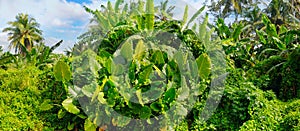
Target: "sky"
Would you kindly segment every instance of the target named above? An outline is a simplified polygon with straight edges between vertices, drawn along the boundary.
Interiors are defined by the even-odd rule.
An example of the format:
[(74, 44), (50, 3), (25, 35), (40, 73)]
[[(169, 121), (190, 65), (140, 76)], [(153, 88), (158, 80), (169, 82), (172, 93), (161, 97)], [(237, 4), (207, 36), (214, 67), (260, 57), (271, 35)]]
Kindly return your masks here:
[[(64, 40), (63, 44), (54, 51), (57, 53), (63, 53), (63, 51), (73, 47), (76, 42), (79, 35), (87, 31), (90, 19), (92, 16), (84, 10), (83, 6), (86, 6), (92, 9), (99, 9), (101, 4), (106, 5), (107, 0), (0, 0), (0, 44), (6, 51), (10, 50), (8, 48), (9, 43), (7, 33), (8, 32), (2, 32), (3, 29), (9, 26), (7, 22), (15, 20), (15, 16), (19, 13), (26, 13), (35, 18), (38, 23), (40, 23), (40, 28), (43, 32), (43, 36), (45, 40), (46, 45), (50, 46), (56, 44), (60, 39)], [(190, 14), (191, 14), (201, 7), (204, 0), (169, 0), (169, 3), (176, 6), (175, 17), (180, 17), (183, 13), (185, 5), (188, 4), (190, 8)], [(158, 4), (161, 0), (153, 0)], [(111, 0), (113, 2), (115, 1)]]

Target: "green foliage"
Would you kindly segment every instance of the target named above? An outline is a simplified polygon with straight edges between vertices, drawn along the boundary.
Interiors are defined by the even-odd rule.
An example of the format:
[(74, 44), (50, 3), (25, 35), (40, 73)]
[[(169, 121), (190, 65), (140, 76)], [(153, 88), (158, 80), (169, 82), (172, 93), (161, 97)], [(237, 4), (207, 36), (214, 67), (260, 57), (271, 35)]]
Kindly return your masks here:
[(199, 56), (196, 60), (198, 66), (198, 70), (201, 78), (204, 79), (208, 79), (210, 74), (211, 68), (211, 62), (209, 56), (207, 54), (203, 54)]
[(71, 78), (71, 73), (70, 68), (67, 64), (62, 61), (58, 61), (54, 66), (53, 70), (55, 78), (57, 79), (55, 80), (62, 81), (69, 81)]
[(278, 100), (273, 92), (269, 91), (265, 91), (261, 90), (254, 86), (252, 82), (249, 82), (243, 74), (243, 71), (234, 69), (230, 71), (230, 73), (226, 80), (225, 90), (221, 102), (216, 110), (212, 116), (206, 121), (202, 121), (199, 114), (203, 109), (204, 103), (200, 101), (194, 108), (195, 110), (193, 111), (194, 117), (193, 125), (189, 130), (241, 130), (245, 131), (250, 130), (297, 130), (299, 127), (299, 103), (299, 99), (292, 102), (287, 102), (285, 103)]
[[(37, 33), (31, 38), (27, 37), (17, 37), (20, 32), (26, 33), (26, 29), (39, 26), (36, 22), (23, 29), (19, 26), (25, 22), (21, 17), (29, 17), (20, 15), (16, 17), (18, 21), (10, 22), (11, 26), (3, 30), (12, 34), (9, 38), (10, 42), (22, 55), (14, 55), (0, 49), (0, 130), (85, 130), (89, 131), (100, 130), (131, 130), (140, 129), (144, 130), (151, 125), (156, 125), (150, 130), (240, 130), (244, 131), (253, 130), (300, 130), (299, 86), (300, 68), (299, 26), (295, 26), (298, 13), (287, 14), (300, 6), (288, 4), (279, 0), (272, 0), (266, 11), (258, 9), (257, 3), (234, 0), (222, 0), (219, 4), (213, 3), (211, 11), (222, 10), (219, 15), (225, 19), (229, 12), (234, 11), (236, 19), (234, 23), (227, 25), (224, 19), (218, 19), (213, 25), (209, 20), (209, 15), (205, 16), (202, 23), (195, 23), (190, 29), (189, 27), (203, 11), (205, 6), (201, 8), (188, 20), (188, 6), (186, 6), (182, 20), (178, 21), (172, 19), (174, 6), (167, 7), (168, 1), (161, 2), (161, 6), (155, 6), (153, 0), (126, 3), (122, 0), (117, 0), (113, 6), (111, 2), (101, 6), (102, 10), (91, 10), (85, 6), (85, 10), (94, 16), (91, 21), (96, 23), (90, 30), (79, 37), (80, 41), (67, 56), (55, 54), (52, 51), (60, 45), (62, 40), (51, 47), (45, 46), (42, 42), (38, 45), (33, 46), (33, 40), (39, 41), (40, 30), (31, 28)], [(212, 95), (222, 95), (220, 103), (208, 120), (204, 121), (203, 114), (212, 112), (204, 110), (207, 105), (206, 101)], [(214, 78), (227, 70), (229, 74), (225, 82), (225, 92), (211, 92), (209, 88), (220, 88), (213, 86)], [(221, 48), (225, 51), (228, 68), (218, 58), (223, 56)], [(158, 123), (149, 119), (160, 115), (167, 119)], [(145, 120), (134, 123), (131, 118)], [(243, 3), (252, 3), (256, 6), (251, 7)], [(164, 45), (160, 49), (152, 48), (160, 45)], [(186, 103), (190, 102), (196, 102), (193, 106)], [(181, 49), (174, 54), (173, 49)], [(195, 80), (195, 76), (200, 76), (200, 80)], [(113, 111), (122, 115), (113, 115)], [(226, 7), (220, 8), (220, 3)], [(283, 23), (278, 23), (282, 17)], [(245, 17), (239, 20), (240, 16)], [(290, 21), (295, 23), (286, 23)]]
[(55, 81), (51, 68), (46, 68), (42, 71), (37, 67), (30, 65), (26, 64), (19, 68), (0, 69), (0, 99), (1, 104), (0, 109), (1, 110), (0, 117), (1, 122), (0, 124), (0, 128), (4, 130), (55, 130), (64, 129), (68, 123), (62, 123), (61, 120), (66, 121), (71, 121), (68, 114), (66, 114), (65, 118), (61, 119), (57, 116), (57, 112), (61, 109), (60, 104), (65, 98), (67, 93), (62, 87), (60, 82)]
[(145, 11), (146, 15), (146, 19), (145, 20), (147, 29), (149, 30), (153, 30), (154, 24), (154, 14), (155, 16), (154, 12), (155, 14), (154, 9), (154, 1), (152, 0), (147, 0), (146, 3), (146, 13)]
[[(44, 121), (38, 118), (42, 115), (41, 114), (40, 105), (44, 100), (39, 98), (43, 91), (38, 88), (39, 79), (38, 81), (38, 75), (39, 71), (34, 67), (29, 67), (25, 70), (10, 69), (6, 71), (1, 68), (0, 73), (1, 82), (0, 80), (1, 89), (0, 93), (1, 101), (1, 108), (0, 119), (1, 121), (0, 128), (4, 130), (30, 130), (28, 129), (37, 130), (42, 129)], [(29, 117), (28, 114), (32, 114)]]

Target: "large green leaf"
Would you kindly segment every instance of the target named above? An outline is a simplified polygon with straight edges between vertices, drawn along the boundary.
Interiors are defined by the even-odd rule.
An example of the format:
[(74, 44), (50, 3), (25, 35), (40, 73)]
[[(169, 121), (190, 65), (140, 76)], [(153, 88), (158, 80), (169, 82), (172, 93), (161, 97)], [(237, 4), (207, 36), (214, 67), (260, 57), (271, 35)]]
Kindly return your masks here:
[(152, 62), (156, 65), (157, 65), (159, 69), (163, 69), (162, 68), (165, 63), (164, 59), (163, 54), (161, 51), (157, 50), (153, 53), (153, 54), (150, 59), (151, 59), (151, 63)]
[(73, 102), (73, 98), (69, 98), (65, 99), (62, 103), (63, 107), (69, 112), (73, 114), (77, 114), (81, 111), (71, 102)]
[(169, 90), (165, 92), (164, 99), (164, 101), (167, 103), (171, 103), (174, 99), (175, 101), (176, 93), (176, 89), (174, 88), (170, 88)]
[(128, 60), (132, 59), (133, 53), (133, 51), (132, 44), (127, 40), (122, 46), (120, 50), (122, 50), (120, 52), (122, 56)]
[(139, 60), (143, 58), (142, 55), (143, 57), (145, 50), (148, 48), (144, 45), (144, 41), (143, 40), (139, 40), (134, 52), (136, 52), (134, 54), (134, 58), (139, 59)]
[(59, 61), (55, 64), (54, 69), (54, 75), (56, 79), (56, 80), (61, 81), (69, 81), (71, 78), (71, 73), (70, 68), (66, 63), (62, 61)]
[(88, 85), (85, 85), (82, 89), (82, 91), (81, 89), (82, 93), (88, 97), (92, 97), (94, 92), (95, 92), (95, 91), (97, 87), (97, 83), (94, 82)]
[(196, 62), (198, 66), (198, 70), (199, 74), (202, 79), (207, 79), (209, 77), (211, 70), (211, 61), (209, 57), (206, 53), (204, 53), (200, 55), (196, 60)]

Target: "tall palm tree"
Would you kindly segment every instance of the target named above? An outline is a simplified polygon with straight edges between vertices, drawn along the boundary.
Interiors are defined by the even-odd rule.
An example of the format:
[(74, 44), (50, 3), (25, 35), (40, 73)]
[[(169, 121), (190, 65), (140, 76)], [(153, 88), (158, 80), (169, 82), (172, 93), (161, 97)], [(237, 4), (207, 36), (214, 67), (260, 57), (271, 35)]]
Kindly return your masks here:
[(3, 32), (8, 32), (8, 39), (10, 42), (9, 49), (14, 48), (16, 53), (17, 52), (21, 54), (24, 55), (25, 55), (26, 51), (31, 51), (31, 49), (33, 46), (34, 42), (39, 42), (44, 39), (42, 37), (42, 32), (39, 28), (39, 23), (37, 23), (35, 19), (31, 17), (26, 14), (21, 13), (16, 16), (16, 19), (17, 20), (8, 22), (8, 25), (9, 23), (10, 27), (5, 28), (4, 27)]

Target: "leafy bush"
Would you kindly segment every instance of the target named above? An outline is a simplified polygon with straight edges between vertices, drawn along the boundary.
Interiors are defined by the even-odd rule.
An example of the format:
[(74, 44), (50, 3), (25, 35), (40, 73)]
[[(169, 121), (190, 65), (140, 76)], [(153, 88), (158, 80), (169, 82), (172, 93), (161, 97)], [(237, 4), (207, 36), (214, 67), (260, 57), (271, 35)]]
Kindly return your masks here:
[(27, 130), (31, 129), (35, 130), (42, 129), (44, 122), (43, 120), (39, 118), (41, 114), (42, 110), (41, 110), (39, 105), (43, 102), (41, 98), (42, 91), (38, 87), (39, 80), (38, 78), (39, 70), (34, 67), (27, 67), (26, 70), (22, 70), (10, 69), (6, 70), (0, 69), (0, 84), (1, 88), (0, 93), (1, 106), (0, 107), (1, 112), (0, 113), (0, 122), (1, 120), (0, 128), (4, 130)]

